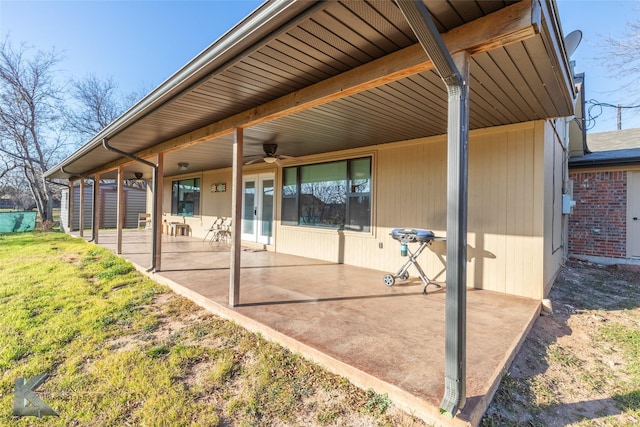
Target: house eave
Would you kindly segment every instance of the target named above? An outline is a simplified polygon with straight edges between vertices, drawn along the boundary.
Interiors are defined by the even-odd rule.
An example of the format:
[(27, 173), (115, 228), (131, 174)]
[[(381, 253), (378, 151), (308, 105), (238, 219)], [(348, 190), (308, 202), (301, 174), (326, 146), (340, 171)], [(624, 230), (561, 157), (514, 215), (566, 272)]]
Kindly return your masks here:
[[(282, 23), (302, 18), (305, 11), (314, 10), (320, 7), (322, 3), (301, 2), (294, 0), (277, 0), (264, 3), (242, 21), (229, 30), (216, 41), (150, 92), (75, 152), (44, 173), (44, 177), (54, 179), (68, 179), (74, 177), (73, 173), (64, 173), (63, 168), (67, 167), (94, 150), (101, 147), (104, 139), (111, 139), (126, 127), (130, 126), (158, 107), (169, 102), (213, 73), (227, 66), (249, 49), (259, 43), (283, 25)], [(82, 174), (88, 171), (77, 171)]]
[[(234, 126), (246, 127), (246, 138), (264, 141), (279, 135), (282, 149), (305, 151), (284, 153), (299, 157), (335, 150), (354, 148), (446, 133), (444, 101), (446, 97), (445, 90), (434, 84), (435, 72), (425, 68), (400, 79), (395, 77), (382, 86), (374, 84), (344, 96), (344, 88), (350, 84), (348, 69), (288, 92), (278, 92), (278, 84), (263, 88), (253, 97), (250, 78), (246, 77), (228, 83), (249, 94), (239, 98), (236, 109), (228, 107), (237, 98), (230, 98), (228, 93), (215, 93), (215, 86), (229, 79), (226, 71), (243, 72), (252, 68), (236, 69), (233, 65), (241, 60), (251, 62), (262, 46), (277, 42), (286, 28), (300, 31), (306, 18), (327, 15), (325, 9), (351, 4), (339, 2), (312, 2), (288, 0), (266, 3), (79, 149), (45, 174), (50, 179), (68, 179), (74, 175), (100, 173), (104, 176), (114, 176), (114, 170), (129, 160), (101, 149), (101, 141), (106, 137), (114, 147), (147, 159), (161, 152), (165, 153), (165, 176), (176, 173), (173, 169), (179, 161), (188, 161), (198, 170), (228, 167), (230, 163), (231, 132)], [(499, 80), (495, 80), (491, 69), (479, 70), (479, 76), (473, 76), (471, 103), (471, 129), (573, 115), (575, 92), (554, 2), (548, 0), (522, 0), (450, 29), (473, 39), (474, 34), (461, 30), (467, 25), (479, 34), (490, 35), (486, 28), (505, 28), (504, 37), (489, 38), (479, 47), (465, 47), (485, 65), (495, 64), (494, 50), (507, 63), (508, 69), (521, 66), (522, 58), (512, 58), (513, 52), (525, 59), (528, 75), (515, 73), (514, 81), (508, 71), (500, 70)], [(305, 98), (305, 108), (265, 111), (278, 100), (296, 103), (315, 85), (343, 76), (334, 89), (335, 97), (329, 92), (322, 100)], [(359, 66), (377, 62), (385, 68), (385, 58), (409, 49), (402, 46)], [(415, 102), (430, 106), (420, 116), (419, 122), (401, 124), (417, 118)], [(205, 99), (219, 99), (224, 96), (223, 104), (197, 104), (200, 93)], [(326, 126), (326, 117), (336, 117), (348, 126)], [(511, 33), (507, 32), (513, 23), (523, 24)], [(304, 72), (298, 71), (296, 78), (305, 79)], [(524, 84), (527, 93), (519, 93)], [(496, 95), (493, 86), (502, 93)], [(396, 103), (388, 107), (383, 102)], [(472, 3), (459, 2), (466, 7)], [(375, 108), (362, 107), (367, 103)], [(398, 92), (400, 97), (389, 95)]]

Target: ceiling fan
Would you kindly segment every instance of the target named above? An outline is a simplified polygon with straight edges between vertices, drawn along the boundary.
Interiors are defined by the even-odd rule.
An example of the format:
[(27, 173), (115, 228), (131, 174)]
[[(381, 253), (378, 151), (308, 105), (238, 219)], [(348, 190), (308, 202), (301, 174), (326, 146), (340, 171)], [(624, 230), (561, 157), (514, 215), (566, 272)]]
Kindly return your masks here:
[(247, 165), (263, 161), (267, 163), (275, 163), (279, 166), (283, 166), (282, 165), (281, 159), (292, 159), (296, 157), (276, 154), (278, 145), (274, 143), (264, 143), (262, 144), (264, 155), (257, 158), (251, 160), (245, 163)]

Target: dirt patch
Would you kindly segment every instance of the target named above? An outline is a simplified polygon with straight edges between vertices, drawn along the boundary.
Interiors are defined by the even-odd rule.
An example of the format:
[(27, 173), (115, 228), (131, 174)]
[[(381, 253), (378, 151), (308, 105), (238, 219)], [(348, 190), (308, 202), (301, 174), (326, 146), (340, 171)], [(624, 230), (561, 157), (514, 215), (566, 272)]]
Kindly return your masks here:
[[(553, 314), (538, 319), (497, 392), (482, 421), (483, 426), (512, 425), (546, 426), (551, 425), (639, 425), (637, 397), (640, 392), (636, 370), (632, 364), (637, 363), (619, 342), (607, 338), (610, 330), (632, 331), (640, 329), (640, 272), (628, 266), (601, 266), (574, 260), (563, 267), (550, 294), (553, 305)], [(625, 396), (633, 396), (630, 406)]]

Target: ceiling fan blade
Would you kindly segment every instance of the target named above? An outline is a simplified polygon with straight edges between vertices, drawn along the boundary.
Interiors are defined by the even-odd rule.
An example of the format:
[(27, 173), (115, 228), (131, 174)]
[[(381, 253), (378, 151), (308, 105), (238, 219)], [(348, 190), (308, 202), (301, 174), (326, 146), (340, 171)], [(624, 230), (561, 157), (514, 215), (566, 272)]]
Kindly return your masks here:
[(297, 159), (297, 157), (285, 155), (279, 155), (277, 156), (281, 159)]
[(253, 159), (244, 163), (245, 165), (249, 165), (252, 164), (257, 163), (263, 160), (262, 156), (257, 158)]
[(281, 158), (276, 158), (275, 163), (278, 167), (282, 167), (283, 164), (281, 160), (279, 159)]

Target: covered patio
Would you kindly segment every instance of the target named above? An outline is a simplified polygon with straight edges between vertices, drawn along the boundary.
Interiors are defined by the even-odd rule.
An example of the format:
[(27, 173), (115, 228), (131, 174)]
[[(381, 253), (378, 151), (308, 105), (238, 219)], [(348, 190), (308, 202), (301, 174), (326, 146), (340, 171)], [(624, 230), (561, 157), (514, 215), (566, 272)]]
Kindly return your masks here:
[[(469, 289), (467, 315), (467, 401), (463, 411), (450, 420), (440, 414), (439, 405), (444, 387), (442, 380), (445, 368), (445, 288), (429, 287), (428, 296), (422, 293), (423, 286), (413, 267), (408, 271), (414, 278), (388, 288), (382, 283), (385, 272), (244, 247), (242, 251), (240, 305), (229, 308), (230, 245), (211, 243), (195, 237), (162, 235), (162, 271), (149, 274), (152, 278), (214, 313), (237, 323), (313, 360), (365, 389), (372, 388), (379, 393), (387, 393), (394, 403), (408, 412), (437, 425), (477, 425), (491, 398), (506, 367), (511, 361), (539, 313), (539, 301), (485, 290)], [(124, 230), (122, 255), (144, 272), (148, 266), (151, 232), (147, 230)], [(100, 230), (100, 245), (115, 251), (117, 242), (115, 230)]]
[[(71, 187), (92, 182), (96, 196), (103, 180), (117, 181), (116, 217), (124, 211), (123, 183), (134, 178), (148, 183), (147, 209), (154, 232), (117, 230), (94, 234), (94, 241), (129, 259), (157, 280), (213, 311), (311, 358), (362, 387), (385, 393), (404, 410), (437, 424), (477, 424), (503, 372), (533, 322), (562, 262), (564, 234), (561, 198), (567, 185), (565, 153), (577, 93), (555, 1), (520, 0), (495, 2), (382, 0), (370, 1), (268, 1), (45, 175), (47, 179), (68, 181)], [(446, 267), (443, 252), (430, 257), (429, 271), (449, 286), (424, 296), (419, 279), (386, 288), (382, 277), (401, 255), (385, 251), (394, 243), (388, 233), (397, 226), (429, 229), (446, 239)], [(231, 218), (231, 245), (212, 246), (199, 240), (217, 217)], [(194, 237), (160, 234), (164, 221), (181, 223)], [(100, 224), (100, 197), (93, 197), (93, 224)], [(265, 244), (269, 252), (247, 249), (247, 241)], [(455, 416), (451, 422), (439, 413), (441, 409)], [(77, 203), (71, 197), (68, 210), (73, 213)]]

